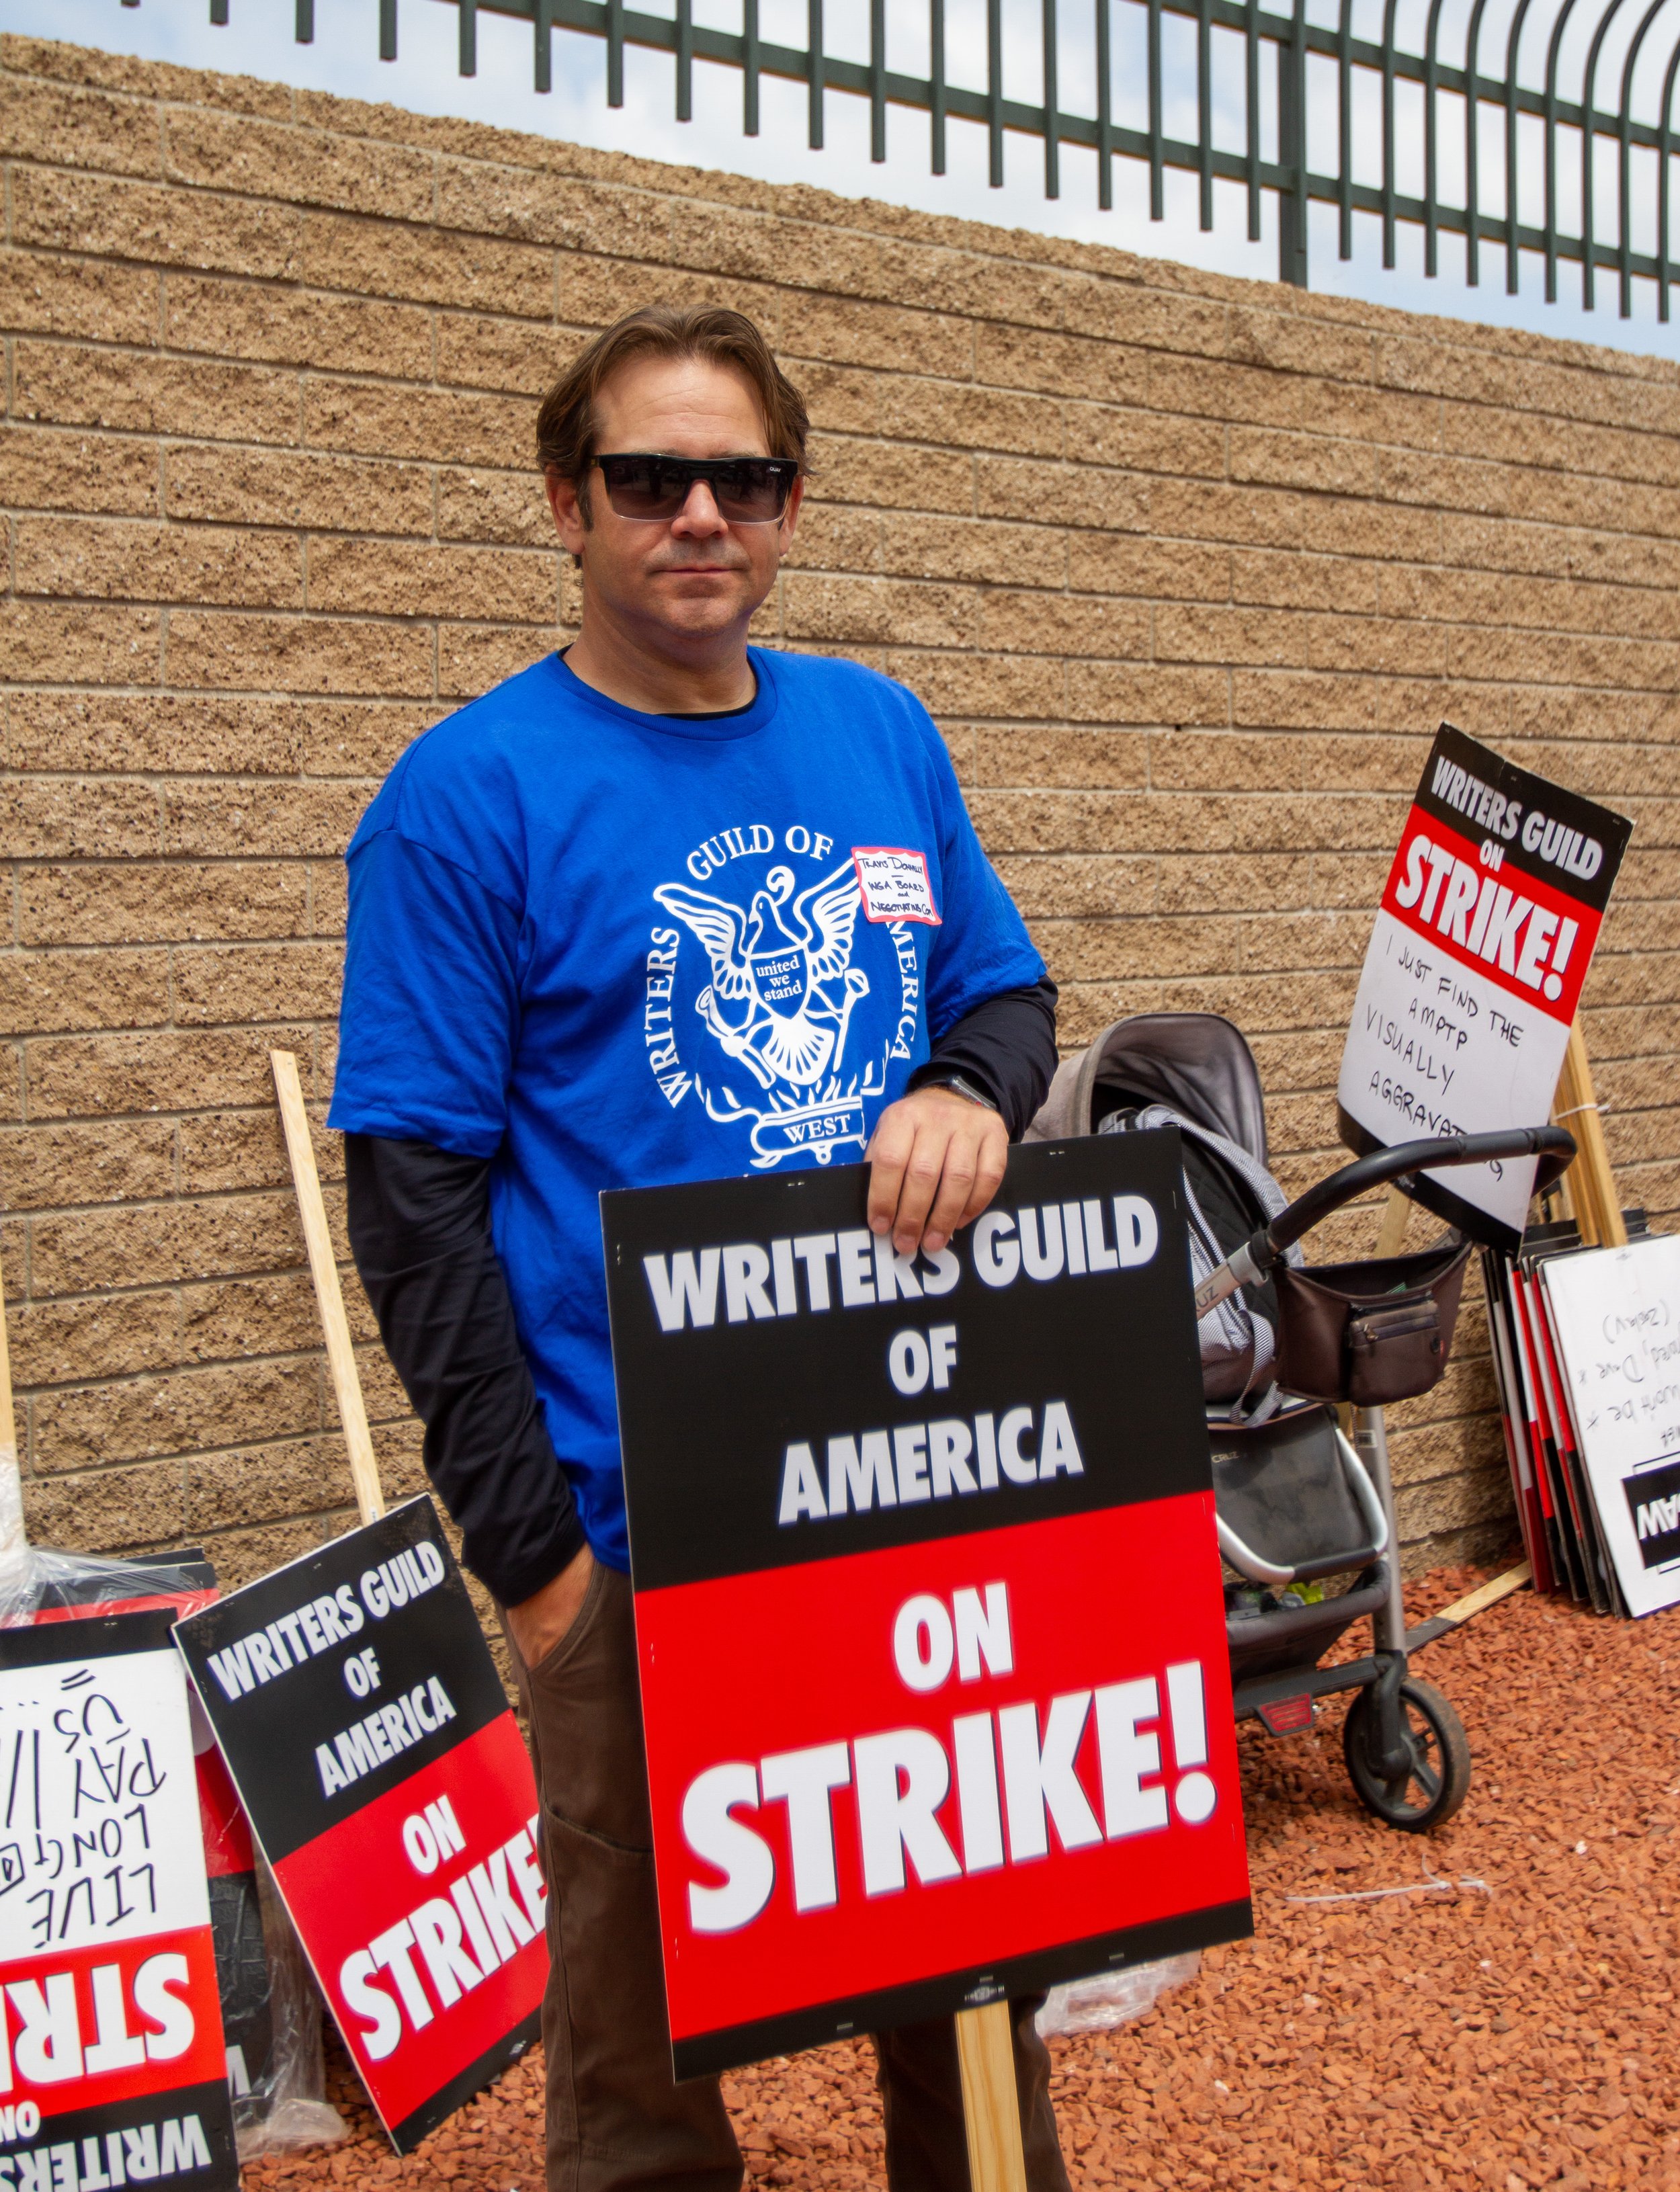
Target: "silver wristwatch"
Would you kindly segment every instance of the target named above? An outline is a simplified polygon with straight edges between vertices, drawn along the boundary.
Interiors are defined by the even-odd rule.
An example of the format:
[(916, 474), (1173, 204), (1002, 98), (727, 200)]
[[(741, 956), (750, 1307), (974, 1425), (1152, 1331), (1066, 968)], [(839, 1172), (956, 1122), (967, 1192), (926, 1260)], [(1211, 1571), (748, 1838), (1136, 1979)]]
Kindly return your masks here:
[(972, 1103), (997, 1113), (1000, 1108), (991, 1097), (963, 1076), (951, 1071), (929, 1079), (920, 1084), (924, 1087), (948, 1087)]

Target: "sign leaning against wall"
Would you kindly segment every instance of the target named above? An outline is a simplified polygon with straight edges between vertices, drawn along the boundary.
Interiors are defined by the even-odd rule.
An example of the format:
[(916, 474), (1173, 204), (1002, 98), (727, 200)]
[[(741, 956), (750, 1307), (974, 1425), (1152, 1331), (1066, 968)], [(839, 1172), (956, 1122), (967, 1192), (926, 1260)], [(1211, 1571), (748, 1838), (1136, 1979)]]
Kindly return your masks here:
[(262, 1578), (180, 1624), (174, 1636), (277, 1885), (373, 2104), (398, 2153), (407, 2153), (534, 2041), (547, 1967), (545, 1897), (535, 1846), (535, 1792), (524, 1747), (431, 1500), (423, 1495)]
[(936, 1257), (900, 1258), (865, 1227), (866, 1167), (607, 1194), (603, 1205), (667, 1995), (677, 2075), (689, 2076), (1246, 1933), (1250, 1915), (1214, 1517), (1174, 1131), (1016, 1149), (995, 1206)]
[[(1582, 985), (1632, 825), (1623, 818), (1512, 763), (1445, 723), (1434, 741), (1395, 855), (1362, 972), (1337, 1090), (1342, 1139), (1362, 1153), (1414, 1139), (1546, 1123)], [(1415, 1199), (1478, 1241), (1513, 1253), (1520, 1242), (1536, 1173), (1534, 1158), (1421, 1175)]]

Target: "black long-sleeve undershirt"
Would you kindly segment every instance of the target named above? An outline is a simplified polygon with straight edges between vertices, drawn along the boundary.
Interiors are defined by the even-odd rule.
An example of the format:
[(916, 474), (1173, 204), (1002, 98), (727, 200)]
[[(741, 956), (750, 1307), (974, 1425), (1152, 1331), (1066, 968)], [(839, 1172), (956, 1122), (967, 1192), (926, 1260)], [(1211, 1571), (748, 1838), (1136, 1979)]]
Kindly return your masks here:
[(529, 1362), (518, 1340), (511, 1295), (490, 1231), (488, 1160), (457, 1155), (427, 1143), (351, 1133), (346, 1136), (348, 1222), (352, 1252), (389, 1355), (425, 1430), (423, 1456), (429, 1477), (462, 1532), (464, 1560), (503, 1605), (518, 1604), (557, 1575), (583, 1546), (583, 1527), (540, 1413)]
[[(585, 1543), (581, 1521), (544, 1422), (489, 1224), (489, 1161), (456, 1155), (429, 1143), (352, 1133), (345, 1138), (351, 1247), (389, 1356), (425, 1428), (424, 1458), (430, 1479), (462, 1531), (465, 1561), (502, 1604), (517, 1604), (540, 1589), (567, 1566)], [(1043, 1102), (1055, 1063), (1055, 986), (1045, 979), (1033, 987), (995, 996), (948, 1030), (909, 1083), (914, 1088), (953, 1071), (991, 1098), (1015, 1140)]]
[(911, 1091), (953, 1071), (991, 1098), (1003, 1119), (1011, 1141), (1017, 1141), (1043, 1104), (1056, 1065), (1056, 985), (1046, 976), (1032, 987), (999, 993), (955, 1023), (931, 1048), (929, 1059), (908, 1078)]

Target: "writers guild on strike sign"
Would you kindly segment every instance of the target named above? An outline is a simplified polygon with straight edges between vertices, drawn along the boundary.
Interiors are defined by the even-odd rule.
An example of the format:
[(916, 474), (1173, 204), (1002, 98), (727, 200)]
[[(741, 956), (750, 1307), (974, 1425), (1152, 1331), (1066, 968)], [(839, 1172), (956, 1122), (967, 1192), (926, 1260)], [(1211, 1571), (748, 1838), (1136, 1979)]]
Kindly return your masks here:
[[(1631, 826), (1625, 819), (1537, 776), (1443, 723), (1435, 741), (1401, 837), (1368, 948), (1338, 1083), (1339, 1120), (1344, 1140), (1362, 1153), (1412, 1139), (1545, 1124), (1550, 1111), (1571, 1023)], [(1515, 1253), (1533, 1191), (1534, 1159), (1422, 1174), (1415, 1197), (1478, 1240)]]
[(535, 1799), (527, 1755), (431, 1500), (420, 1498), (209, 1608), (174, 1632), (258, 1840), (376, 2109), (399, 2151), (407, 2151), (531, 2043), (546, 1970), (544, 1889), (537, 1858)]
[(1176, 1131), (1016, 1150), (993, 1207), (936, 1256), (900, 1257), (864, 1226), (864, 1168), (612, 1194), (603, 1199), (668, 2005), (677, 2075), (689, 2075), (1246, 1932), (1248, 1888)]
[(134, 2183), (231, 2190), (238, 2178), (186, 1683), (168, 1639), (175, 1609), (169, 1607), (51, 1625), (0, 1630), (0, 2184), (12, 2192), (100, 2192)]

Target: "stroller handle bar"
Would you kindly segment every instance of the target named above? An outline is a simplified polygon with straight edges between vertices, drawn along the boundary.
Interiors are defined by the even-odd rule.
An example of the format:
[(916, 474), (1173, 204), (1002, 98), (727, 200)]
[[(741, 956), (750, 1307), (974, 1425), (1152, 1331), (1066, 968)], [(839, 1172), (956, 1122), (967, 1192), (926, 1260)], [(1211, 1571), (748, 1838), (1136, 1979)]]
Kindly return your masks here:
[(1529, 1156), (1560, 1158), (1559, 1172), (1575, 1154), (1575, 1141), (1567, 1131), (1553, 1125), (1407, 1142), (1362, 1156), (1316, 1184), (1255, 1233), (1196, 1288), (1195, 1313), (1198, 1321), (1245, 1285), (1266, 1280), (1282, 1253), (1323, 1219), (1374, 1186), (1387, 1184), (1416, 1172)]

